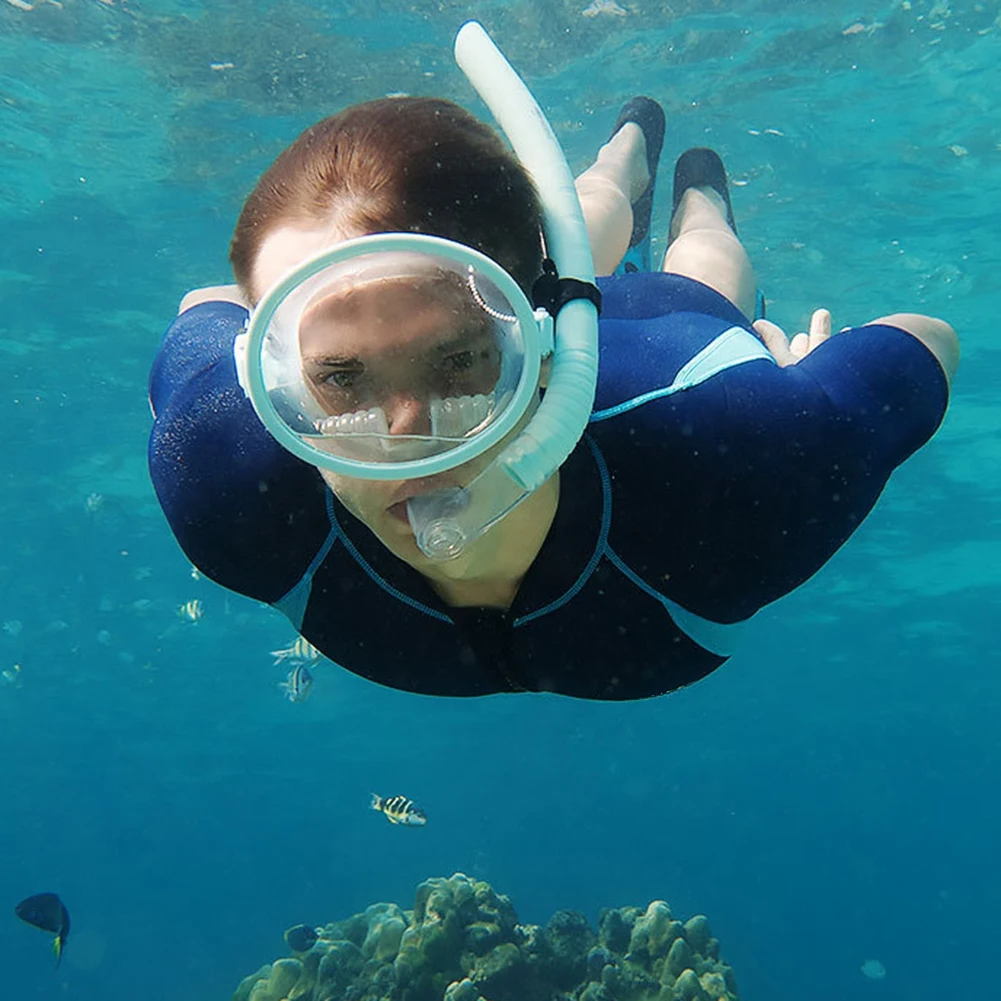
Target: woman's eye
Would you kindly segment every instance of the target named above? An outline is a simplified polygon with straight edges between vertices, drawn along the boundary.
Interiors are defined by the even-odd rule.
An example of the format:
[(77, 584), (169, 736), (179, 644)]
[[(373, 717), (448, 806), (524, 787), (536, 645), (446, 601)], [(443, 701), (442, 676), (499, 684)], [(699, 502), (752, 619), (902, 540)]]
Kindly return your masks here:
[(336, 370), (328, 373), (321, 378), (321, 382), (325, 385), (342, 389), (352, 388), (362, 376), (362, 370), (358, 369), (347, 369), (345, 370)]

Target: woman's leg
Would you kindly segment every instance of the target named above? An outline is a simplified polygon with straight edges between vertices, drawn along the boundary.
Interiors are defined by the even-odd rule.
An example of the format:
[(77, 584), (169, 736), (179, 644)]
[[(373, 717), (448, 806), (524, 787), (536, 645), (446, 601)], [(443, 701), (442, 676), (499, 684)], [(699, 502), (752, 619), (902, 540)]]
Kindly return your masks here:
[(711, 187), (692, 188), (685, 191), (672, 220), (668, 246), (662, 270), (695, 279), (709, 286), (727, 298), (748, 317), (754, 317), (756, 301), (756, 283), (748, 255), (726, 220), (726, 207), (722, 197)]
[(599, 151), (595, 163), (577, 178), (575, 184), (581, 204), (593, 254), (596, 275), (609, 275), (613, 273), (628, 249), (633, 227), (632, 205), (648, 186), (650, 178), (647, 162), (646, 141), (643, 131), (633, 122), (626, 122)]

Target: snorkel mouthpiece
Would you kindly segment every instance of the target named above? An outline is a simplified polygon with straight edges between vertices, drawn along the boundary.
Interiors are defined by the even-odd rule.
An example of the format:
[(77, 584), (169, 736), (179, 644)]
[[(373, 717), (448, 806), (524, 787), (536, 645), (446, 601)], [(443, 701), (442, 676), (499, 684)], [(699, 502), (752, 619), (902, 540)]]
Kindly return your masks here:
[(449, 487), (411, 497), (407, 502), (408, 519), (418, 546), (425, 555), (434, 560), (450, 560), (462, 555), (468, 545), (483, 535), (532, 493), (540, 484), (527, 485), (515, 479), (502, 461), (494, 461), (485, 468), (466, 487)]
[(441, 561), (455, 559), (462, 553), (469, 539), (456, 518), (469, 506), (469, 496), (466, 490), (460, 487), (451, 487), (409, 498), (407, 502), (407, 516), (418, 547), (429, 558)]

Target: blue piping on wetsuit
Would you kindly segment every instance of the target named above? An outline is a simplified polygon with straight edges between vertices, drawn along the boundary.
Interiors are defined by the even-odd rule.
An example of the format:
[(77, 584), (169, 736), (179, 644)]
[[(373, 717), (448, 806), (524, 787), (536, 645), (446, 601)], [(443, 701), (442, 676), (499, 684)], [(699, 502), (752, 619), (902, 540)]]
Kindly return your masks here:
[(328, 500), (327, 507), (333, 527), (301, 578), (288, 592), (272, 603), (272, 606), (285, 615), (294, 626), (300, 632), (311, 595), (313, 577), (326, 558), (338, 538), (338, 527), (333, 514), (328, 491)]
[[(588, 563), (578, 579), (561, 597), (545, 606), (515, 620), (511, 626), (517, 628), (563, 606), (581, 590), (604, 556), (632, 583), (660, 603), (679, 630), (704, 649), (721, 656), (730, 655), (734, 645), (734, 634), (743, 623), (720, 624), (696, 615), (649, 586), (612, 550), (607, 541), (611, 522), (611, 487), (607, 466), (600, 451), (590, 438), (585, 437), (598, 465), (602, 483), (602, 522), (598, 542)], [(635, 408), (645, 403), (695, 386), (728, 368), (751, 361), (767, 359), (774, 363), (773, 357), (759, 340), (744, 328), (731, 327), (719, 335), (680, 369), (670, 386), (648, 392), (610, 408), (592, 414), (590, 422), (598, 422)], [(390, 596), (419, 611), (441, 621), (452, 623), (451, 618), (399, 591), (373, 569), (341, 530), (333, 504), (333, 495), (327, 490), (326, 505), (331, 531), (299, 581), (272, 605), (289, 619), (297, 630), (301, 629), (311, 592), (314, 575), (337, 541), (341, 541), (352, 558), (368, 577)]]

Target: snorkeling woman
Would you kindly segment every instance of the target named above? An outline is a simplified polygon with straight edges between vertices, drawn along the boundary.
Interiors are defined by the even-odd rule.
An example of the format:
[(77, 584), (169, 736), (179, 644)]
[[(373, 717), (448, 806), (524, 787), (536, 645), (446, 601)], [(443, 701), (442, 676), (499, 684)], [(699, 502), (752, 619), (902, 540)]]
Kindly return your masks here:
[(456, 55), (511, 140), (516, 157), (491, 129), (450, 101), (395, 97), (352, 106), (306, 130), (264, 173), (241, 211), (229, 252), (237, 284), (193, 291), (164, 337), (151, 376), (150, 473), (170, 526), (192, 563), (219, 584), (278, 608), (327, 657), (359, 676), (412, 692), (459, 697), (528, 690), (607, 700), (639, 699), (672, 691), (707, 676), (730, 656), (739, 624), (816, 573), (870, 512), (892, 471), (933, 435), (945, 413), (959, 345), (948, 323), (918, 314), (898, 313), (830, 336), (830, 313), (818, 309), (808, 332), (792, 339), (755, 313), (756, 280), (735, 228), (724, 167), (712, 150), (690, 149), (676, 163), (670, 239), (661, 271), (644, 270), (654, 182), (664, 131), (663, 112), (647, 97), (629, 101), (593, 165), (574, 182), (538, 107), (478, 25), (468, 24), (458, 34)]

